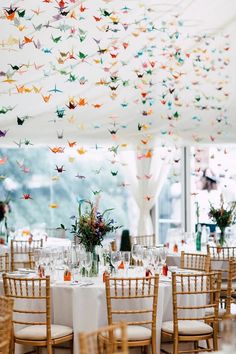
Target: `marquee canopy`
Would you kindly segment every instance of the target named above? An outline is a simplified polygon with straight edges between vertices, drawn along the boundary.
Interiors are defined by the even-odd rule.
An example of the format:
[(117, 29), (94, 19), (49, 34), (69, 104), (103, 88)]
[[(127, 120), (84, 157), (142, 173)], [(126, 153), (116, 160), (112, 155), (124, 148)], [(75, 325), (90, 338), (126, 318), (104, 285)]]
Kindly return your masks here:
[(169, 141), (178, 144), (235, 142), (236, 134), (236, 121), (234, 115), (236, 110), (233, 71), (236, 66), (236, 1), (210, 0), (176, 0), (162, 1), (156, 0), (144, 1), (128, 0), (124, 1), (102, 0), (39, 0), (7, 1), (1, 3), (0, 14), (1, 29), (0, 34), (0, 139), (1, 145), (25, 146), (30, 144), (61, 145), (74, 141), (82, 143), (94, 141), (96, 145), (102, 142), (127, 146), (133, 142), (144, 147), (150, 144)]

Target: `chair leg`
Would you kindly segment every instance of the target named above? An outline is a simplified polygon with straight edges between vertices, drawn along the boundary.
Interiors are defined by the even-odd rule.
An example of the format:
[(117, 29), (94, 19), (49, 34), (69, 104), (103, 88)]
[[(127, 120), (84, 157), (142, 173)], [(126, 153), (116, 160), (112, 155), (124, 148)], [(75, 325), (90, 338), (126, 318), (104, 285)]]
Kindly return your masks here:
[(213, 351), (218, 351), (218, 343), (217, 332), (216, 327), (214, 324), (213, 335)]
[(151, 346), (152, 350), (152, 354), (156, 354), (156, 338), (152, 337), (152, 341)]
[(210, 349), (211, 348), (210, 341), (208, 338), (206, 341), (207, 347), (207, 349)]
[(197, 351), (198, 349), (198, 341), (194, 341), (194, 350)]
[(70, 347), (71, 353), (72, 354), (73, 354), (73, 339), (72, 339)]
[(9, 351), (11, 354), (15, 354), (15, 343), (13, 338), (10, 343)]
[(52, 347), (51, 343), (50, 345), (49, 343), (47, 346), (47, 354), (53, 354)]
[(174, 339), (173, 344), (173, 354), (178, 354), (178, 340)]

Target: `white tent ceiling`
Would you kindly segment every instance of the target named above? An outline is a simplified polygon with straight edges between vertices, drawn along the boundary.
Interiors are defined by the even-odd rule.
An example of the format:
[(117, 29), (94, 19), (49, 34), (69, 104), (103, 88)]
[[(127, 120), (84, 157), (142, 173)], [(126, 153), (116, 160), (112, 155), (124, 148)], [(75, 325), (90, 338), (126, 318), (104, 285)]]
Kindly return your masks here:
[(102, 143), (107, 141), (118, 144), (151, 144), (167, 140), (177, 144), (208, 143), (234, 143), (236, 136), (236, 121), (234, 117), (236, 110), (235, 84), (233, 79), (236, 66), (236, 2), (219, 0), (195, 0), (143, 1), (84, 0), (80, 1), (38, 0), (11, 1), (5, 0), (0, 7), (0, 145), (47, 144), (65, 144), (69, 141)]

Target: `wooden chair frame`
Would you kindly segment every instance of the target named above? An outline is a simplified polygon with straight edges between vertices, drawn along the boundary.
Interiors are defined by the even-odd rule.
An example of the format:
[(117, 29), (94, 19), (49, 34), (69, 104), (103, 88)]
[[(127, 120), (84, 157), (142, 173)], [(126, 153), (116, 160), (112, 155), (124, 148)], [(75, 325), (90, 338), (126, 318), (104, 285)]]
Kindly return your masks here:
[[(213, 339), (213, 350), (218, 351), (218, 342), (217, 338), (218, 326), (218, 311), (221, 280), (221, 273), (218, 272), (214, 273), (184, 274), (172, 273), (172, 286), (173, 308), (173, 331), (172, 333), (162, 330), (162, 340), (173, 340), (173, 354), (182, 353), (188, 353), (204, 351), (212, 351), (209, 340)], [(180, 321), (203, 321), (212, 326), (214, 332), (203, 334), (189, 335), (179, 334), (178, 323)], [(208, 304), (191, 307), (189, 305), (185, 305), (185, 301), (182, 301), (181, 306), (179, 301), (181, 296), (192, 295), (197, 295), (205, 294), (205, 296), (209, 296), (209, 300)], [(179, 350), (179, 342), (193, 342), (194, 346), (194, 349), (186, 350)], [(202, 311), (198, 316), (196, 312), (193, 316), (189, 315), (186, 317), (182, 314), (186, 310), (190, 312), (191, 310)], [(207, 343), (207, 348), (199, 347), (198, 342), (205, 339)], [(210, 314), (207, 314), (207, 309), (212, 309), (213, 307), (214, 311)], [(206, 315), (202, 314), (203, 310)]]
[(208, 254), (187, 253), (185, 251), (181, 251), (181, 256), (180, 267), (183, 269), (188, 269), (192, 270), (209, 272), (210, 268), (210, 255)]
[(11, 337), (12, 331), (12, 316), (13, 300), (3, 296), (0, 296), (0, 353), (3, 354), (9, 354), (10, 350)]
[(215, 259), (217, 258), (224, 259), (228, 259), (232, 257), (236, 258), (236, 246), (229, 247), (223, 246), (224, 247), (218, 246), (213, 246), (207, 245), (207, 252), (210, 256), (210, 257)]
[[(232, 257), (228, 259), (215, 258), (211, 258), (211, 271), (216, 271), (221, 272), (222, 276), (222, 279), (226, 285), (226, 287), (222, 288), (223, 281), (221, 284), (221, 290), (220, 297), (221, 305), (224, 303), (225, 312), (222, 314), (219, 313), (219, 317), (222, 318), (230, 318), (231, 316), (231, 304), (233, 301), (233, 299), (236, 289), (233, 288), (233, 281), (236, 280), (236, 259)], [(222, 262), (226, 263), (227, 267), (222, 267)], [(213, 267), (212, 265), (213, 261), (215, 263)], [(215, 265), (219, 262), (219, 266)]]
[[(6, 274), (3, 274), (3, 280), (5, 296), (18, 302), (16, 307), (16, 303), (13, 309), (13, 347), (16, 343), (36, 347), (47, 347), (47, 354), (52, 354), (52, 346), (62, 343), (72, 341), (72, 347), (73, 345), (73, 334), (68, 335), (56, 338), (55, 339), (51, 338), (51, 307), (50, 284), (50, 277), (42, 278), (28, 278), (12, 277)], [(16, 333), (15, 328), (18, 325), (22, 325), (26, 326), (39, 325), (46, 326), (46, 340), (37, 340), (16, 338), (15, 333)], [(44, 309), (42, 310), (34, 310), (21, 308), (22, 301), (18, 300), (42, 301)], [(30, 316), (42, 316), (44, 320), (38, 319), (35, 321), (30, 321), (23, 315)], [(14, 318), (17, 314), (21, 316), (19, 320)]]
[[(99, 353), (114, 354), (118, 353), (121, 354), (128, 354), (127, 333), (127, 325), (124, 323), (119, 323), (114, 325), (106, 326), (102, 327), (95, 331), (86, 333), (87, 332), (81, 332), (79, 335), (80, 350), (80, 354), (95, 354)], [(121, 339), (119, 342), (115, 339), (115, 335), (118, 330), (121, 334)], [(104, 342), (104, 337), (108, 339)]]
[[(25, 240), (11, 240), (11, 244), (10, 248), (11, 252), (11, 271), (13, 271), (17, 270), (17, 265), (22, 265), (22, 264), (26, 267), (32, 269), (34, 269), (35, 265), (33, 258), (33, 253), (35, 249), (42, 248), (43, 246), (43, 239), (39, 239), (41, 240), (31, 240), (33, 241)], [(17, 256), (21, 255), (25, 255), (29, 258), (28, 259), (24, 261), (16, 261), (15, 258), (16, 254)]]
[(131, 236), (131, 243), (134, 244), (138, 244), (144, 246), (152, 247), (155, 246), (156, 241), (155, 236), (155, 234), (152, 234), (148, 235), (141, 235)]
[[(151, 339), (135, 340), (128, 340), (128, 347), (148, 346), (151, 345), (152, 349), (152, 354), (156, 354), (156, 328), (157, 306), (158, 295), (159, 275), (156, 275), (151, 277), (133, 278), (111, 278), (108, 276), (105, 278), (108, 324), (112, 325), (116, 323), (114, 317), (120, 317), (118, 318), (128, 324), (126, 326), (147, 326), (151, 327)], [(140, 301), (140, 299), (149, 299), (151, 303), (147, 308), (138, 308), (117, 310), (115, 307), (118, 302), (122, 300), (123, 301), (131, 300), (130, 307), (134, 305), (135, 299)], [(127, 321), (127, 315), (142, 315), (152, 317), (143, 320)]]
[(0, 272), (9, 272), (10, 270), (9, 255), (8, 253), (3, 254), (5, 255), (0, 255)]

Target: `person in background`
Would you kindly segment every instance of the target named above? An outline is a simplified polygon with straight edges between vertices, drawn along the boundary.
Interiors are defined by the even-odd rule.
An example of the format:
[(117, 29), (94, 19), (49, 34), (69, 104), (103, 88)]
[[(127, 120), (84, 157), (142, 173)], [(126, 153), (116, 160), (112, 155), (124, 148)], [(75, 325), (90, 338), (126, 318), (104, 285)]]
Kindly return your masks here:
[(202, 171), (202, 175), (197, 182), (197, 186), (196, 205), (198, 209), (198, 218), (197, 223), (200, 223), (202, 226), (205, 225), (210, 228), (210, 232), (213, 233), (215, 230), (215, 224), (213, 224), (208, 215), (210, 207), (210, 203), (216, 206), (220, 204), (220, 196), (222, 192), (220, 186), (219, 180), (215, 174), (210, 168), (207, 168)]

